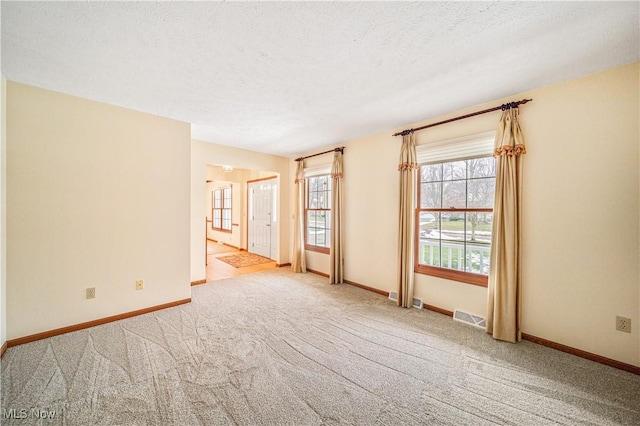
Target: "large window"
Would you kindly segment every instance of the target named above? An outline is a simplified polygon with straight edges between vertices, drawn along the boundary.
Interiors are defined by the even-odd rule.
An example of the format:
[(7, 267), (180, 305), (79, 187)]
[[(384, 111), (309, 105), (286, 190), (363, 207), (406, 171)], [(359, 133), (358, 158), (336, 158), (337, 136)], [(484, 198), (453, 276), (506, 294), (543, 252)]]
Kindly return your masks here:
[(416, 259), (415, 272), (423, 273), (473, 284), (486, 286), (489, 269), (492, 234), (493, 207), (495, 184), (495, 161), (493, 157), (483, 157), (456, 161), (422, 164), (419, 171), (419, 191), (418, 208), (416, 212)]
[(306, 242), (306, 249), (314, 251), (329, 253), (330, 239), (331, 211), (331, 177), (327, 175), (307, 177), (305, 208)]
[(212, 215), (213, 219), (212, 224), (212, 229), (227, 232), (231, 232), (232, 228), (232, 188), (230, 187), (215, 189), (212, 192)]

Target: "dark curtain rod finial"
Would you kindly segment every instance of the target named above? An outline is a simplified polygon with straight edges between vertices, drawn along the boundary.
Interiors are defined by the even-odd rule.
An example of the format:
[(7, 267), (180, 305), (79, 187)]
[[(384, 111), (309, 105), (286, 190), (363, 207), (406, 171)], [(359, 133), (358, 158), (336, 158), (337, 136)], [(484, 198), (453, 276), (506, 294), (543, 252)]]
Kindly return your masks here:
[(519, 105), (524, 104), (525, 104), (533, 99), (526, 99), (516, 102), (512, 102), (501, 105), (502, 112), (513, 108), (518, 108)]

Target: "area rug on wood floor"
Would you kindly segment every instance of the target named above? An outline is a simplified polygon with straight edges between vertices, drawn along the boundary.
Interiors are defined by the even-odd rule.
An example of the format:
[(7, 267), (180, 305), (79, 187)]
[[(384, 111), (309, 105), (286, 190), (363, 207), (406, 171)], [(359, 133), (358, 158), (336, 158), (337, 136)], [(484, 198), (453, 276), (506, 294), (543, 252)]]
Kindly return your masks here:
[(217, 259), (231, 265), (236, 268), (246, 267), (271, 262), (272, 260), (261, 256), (250, 253), (243, 252), (235, 255), (217, 257)]

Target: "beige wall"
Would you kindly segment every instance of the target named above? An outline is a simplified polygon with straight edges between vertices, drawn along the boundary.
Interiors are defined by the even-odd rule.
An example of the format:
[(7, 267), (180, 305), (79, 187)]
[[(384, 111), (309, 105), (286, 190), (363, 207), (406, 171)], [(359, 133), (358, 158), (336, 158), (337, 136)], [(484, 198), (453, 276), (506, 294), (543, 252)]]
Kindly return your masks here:
[[(242, 178), (257, 179), (274, 175), (278, 175), (279, 194), (278, 205), (278, 221), (281, 225), (279, 230), (277, 262), (282, 264), (290, 262), (289, 249), (289, 222), (283, 219), (289, 217), (289, 162), (287, 158), (244, 150), (227, 146), (193, 140), (191, 146), (191, 281), (197, 281), (206, 278), (205, 253), (205, 230), (204, 223), (207, 212), (206, 200), (208, 195), (206, 182), (208, 166), (221, 165), (228, 165), (238, 169), (246, 169), (247, 174)], [(246, 248), (246, 223), (244, 223), (240, 237), (241, 248)], [(246, 179), (243, 186), (242, 200), (246, 200)], [(246, 222), (246, 206), (241, 210), (245, 216), (241, 222)]]
[[(7, 86), (7, 308), (7, 339), (14, 338), (190, 297), (189, 266), (190, 128), (188, 124), (20, 84), (9, 82)], [(96, 287), (96, 299), (85, 300), (86, 287)], [(136, 279), (145, 279), (145, 290), (135, 291)]]
[(6, 79), (2, 76), (0, 79), (0, 347), (6, 342), (6, 244)]
[[(528, 150), (524, 160), (523, 269), (523, 332), (637, 366), (640, 362), (639, 176), (640, 115), (639, 67), (637, 63), (549, 87), (510, 96), (405, 127), (415, 127), (527, 97), (535, 100), (521, 108), (521, 122)], [(384, 133), (347, 143), (344, 158), (345, 180), (345, 278), (386, 291), (396, 290), (397, 211), (398, 189), (397, 161), (400, 139), (390, 135), (400, 129), (391, 129)], [(416, 274), (416, 296), (423, 298), (425, 303), (449, 310), (457, 308), (481, 314), (486, 312), (486, 288)], [(422, 144), (495, 130), (500, 114), (496, 112), (417, 132), (417, 143)], [(312, 268), (328, 273), (328, 256), (309, 252), (307, 256)], [(632, 318), (632, 334), (615, 331), (615, 315)]]
[[(531, 94), (535, 98), (530, 119), (525, 121), (529, 149), (532, 154), (525, 165), (525, 203), (524, 288), (523, 329), (528, 333), (635, 365), (640, 365), (640, 290), (638, 254), (639, 230), (638, 168), (640, 103), (639, 70), (636, 64), (573, 81)], [(632, 334), (615, 331), (615, 315), (632, 318)]]

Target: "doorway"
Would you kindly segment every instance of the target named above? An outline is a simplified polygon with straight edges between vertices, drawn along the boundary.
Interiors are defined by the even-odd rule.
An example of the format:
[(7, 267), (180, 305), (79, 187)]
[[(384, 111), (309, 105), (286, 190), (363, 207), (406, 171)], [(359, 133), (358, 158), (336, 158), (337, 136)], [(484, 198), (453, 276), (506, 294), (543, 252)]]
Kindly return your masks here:
[[(278, 233), (279, 211), (278, 197), (279, 177), (275, 172), (244, 169), (219, 165), (207, 165), (206, 182), (206, 253), (205, 265), (207, 282), (276, 267), (279, 254), (278, 245), (279, 237)], [(250, 221), (255, 214), (263, 221), (259, 222)], [(255, 236), (257, 231), (261, 231), (260, 239)], [(251, 238), (254, 246), (250, 246), (248, 239)], [(252, 207), (260, 204), (258, 211)], [(238, 261), (228, 260), (233, 256)], [(249, 229), (250, 225), (255, 225), (253, 230)], [(262, 262), (255, 257), (263, 257)], [(252, 188), (255, 196), (250, 194)]]

